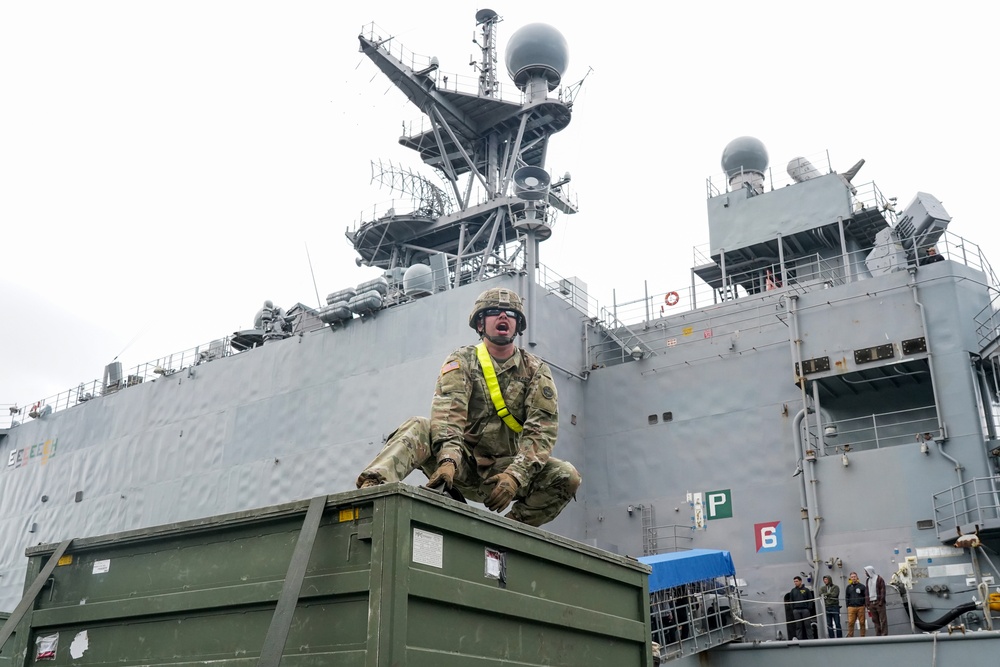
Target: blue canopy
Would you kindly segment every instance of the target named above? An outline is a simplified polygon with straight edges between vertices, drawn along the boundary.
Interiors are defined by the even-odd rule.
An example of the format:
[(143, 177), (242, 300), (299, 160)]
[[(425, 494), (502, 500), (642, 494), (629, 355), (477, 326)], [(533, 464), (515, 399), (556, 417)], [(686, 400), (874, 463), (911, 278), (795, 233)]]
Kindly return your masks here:
[(735, 569), (730, 552), (726, 551), (705, 549), (693, 549), (693, 550), (640, 557), (639, 561), (653, 567), (649, 579), (650, 593), (694, 582), (718, 577), (735, 575)]

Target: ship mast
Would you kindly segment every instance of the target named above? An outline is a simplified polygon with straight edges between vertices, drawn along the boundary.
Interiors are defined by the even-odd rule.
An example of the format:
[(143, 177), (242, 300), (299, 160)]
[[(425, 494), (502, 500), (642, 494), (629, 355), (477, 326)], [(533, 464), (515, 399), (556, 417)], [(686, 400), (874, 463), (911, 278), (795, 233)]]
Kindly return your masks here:
[(477, 24), (481, 25), (482, 37), (482, 43), (474, 39), (480, 46), (482, 51), (482, 60), (478, 64), (474, 62), (469, 64), (479, 68), (479, 94), (484, 97), (498, 97), (497, 65), (498, 61), (496, 47), (497, 25), (502, 19), (495, 11), (488, 9), (482, 9), (476, 13)]
[(548, 97), (559, 85), (569, 57), (563, 35), (546, 24), (531, 24), (516, 32), (508, 43), (506, 65), (519, 91), (504, 87), (497, 77), (497, 26), (503, 19), (491, 10), (483, 9), (476, 13), (482, 61), (471, 63), (478, 74), (476, 83), (464, 91), (461, 77), (441, 74), (437, 59), (418, 56), (406, 50), (392, 37), (379, 34), (373, 24), (359, 35), (360, 49), (425, 116), (412, 132), (406, 127), (398, 142), (414, 151), (446, 183), (443, 189), (420, 187), (419, 192), (446, 193), (449, 205), (429, 206), (418, 200), (405, 212), (399, 204), (346, 232), (364, 264), (384, 268), (390, 277), (421, 263), (434, 269), (434, 292), (507, 272), (534, 269), (537, 243), (550, 236), (553, 218), (559, 212), (571, 214), (578, 210), (565, 191), (568, 176), (553, 184), (544, 168), (549, 137), (569, 125), (573, 101), (570, 96)]

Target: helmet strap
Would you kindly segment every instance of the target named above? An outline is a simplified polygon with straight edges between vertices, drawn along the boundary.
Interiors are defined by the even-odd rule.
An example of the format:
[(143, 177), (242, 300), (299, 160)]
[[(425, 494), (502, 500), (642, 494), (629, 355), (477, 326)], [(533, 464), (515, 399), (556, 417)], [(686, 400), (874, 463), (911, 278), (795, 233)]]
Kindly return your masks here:
[(514, 335), (508, 336), (493, 336), (486, 334), (484, 331), (481, 335), (481, 337), (496, 345), (500, 346), (504, 346), (513, 343), (514, 339)]
[(477, 321), (477, 331), (482, 339), (485, 339), (494, 344), (494, 345), (503, 346), (513, 343), (516, 333), (509, 336), (493, 336), (486, 334), (484, 319), (481, 315)]

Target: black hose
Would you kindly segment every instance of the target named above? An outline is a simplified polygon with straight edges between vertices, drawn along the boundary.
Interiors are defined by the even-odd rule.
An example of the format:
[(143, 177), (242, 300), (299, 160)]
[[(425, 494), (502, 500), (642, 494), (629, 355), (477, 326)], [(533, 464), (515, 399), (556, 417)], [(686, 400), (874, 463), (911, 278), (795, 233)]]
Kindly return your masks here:
[[(975, 611), (978, 607), (975, 602), (968, 602), (952, 609), (937, 619), (930, 621), (925, 621), (919, 617), (915, 609), (912, 612), (913, 621), (914, 627), (922, 631), (931, 632), (939, 630), (961, 615), (971, 611)], [(894, 585), (902, 598), (904, 610), (909, 614), (911, 610), (907, 602), (906, 588), (898, 585)]]

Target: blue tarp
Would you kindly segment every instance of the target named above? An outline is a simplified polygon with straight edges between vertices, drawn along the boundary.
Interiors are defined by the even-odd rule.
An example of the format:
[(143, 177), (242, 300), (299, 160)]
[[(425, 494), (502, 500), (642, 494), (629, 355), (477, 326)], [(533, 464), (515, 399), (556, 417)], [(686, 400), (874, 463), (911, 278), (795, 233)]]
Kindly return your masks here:
[(701, 549), (695, 549), (687, 551), (640, 557), (639, 561), (652, 567), (652, 571), (649, 577), (650, 593), (694, 582), (718, 577), (735, 575), (735, 569), (731, 555), (728, 551)]

